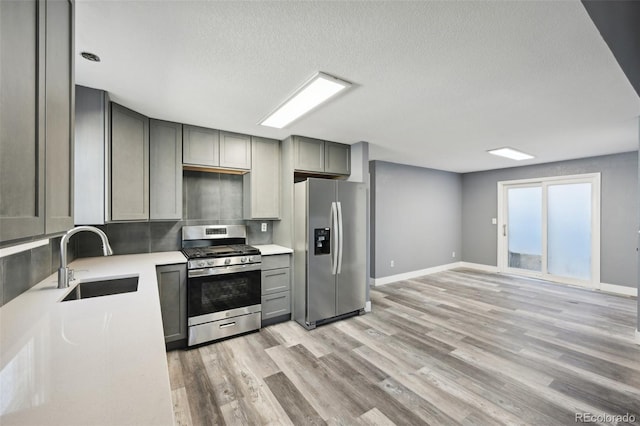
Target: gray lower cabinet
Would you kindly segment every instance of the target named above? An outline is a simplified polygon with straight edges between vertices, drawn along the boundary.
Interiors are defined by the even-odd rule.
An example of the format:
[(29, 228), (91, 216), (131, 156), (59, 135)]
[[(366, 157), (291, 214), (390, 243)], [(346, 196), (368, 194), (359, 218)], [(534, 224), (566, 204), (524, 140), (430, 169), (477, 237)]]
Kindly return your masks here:
[(339, 175), (350, 175), (350, 147), (349, 145), (315, 139), (301, 136), (293, 136), (294, 156), (294, 170), (298, 172), (316, 174)]
[(149, 197), (150, 207), (150, 220), (182, 220), (182, 152), (183, 148), (182, 125), (178, 123), (169, 122), (151, 119), (150, 124), (150, 163), (149, 167), (150, 177), (150, 193)]
[(251, 171), (243, 176), (243, 206), (245, 219), (280, 219), (280, 178), (281, 174), (280, 141), (276, 140), (257, 137), (251, 137)]
[(251, 169), (251, 137), (248, 135), (233, 133), (224, 131), (220, 131), (219, 149), (220, 161), (220, 167), (224, 168), (245, 169)]
[(156, 267), (159, 294), (163, 325), (165, 340), (166, 344), (187, 339), (187, 298), (186, 275), (186, 264), (176, 264), (174, 265), (165, 265)]
[(72, 224), (71, 155), (73, 109), (73, 3), (68, 1), (48, 1), (24, 0), (0, 2), (0, 61), (2, 68), (0, 75), (0, 181), (0, 242), (64, 231)]
[(278, 322), (290, 320), (291, 312), (291, 303), (290, 290), (291, 286), (290, 265), (290, 254), (279, 254), (277, 255), (267, 255), (262, 257), (262, 293), (261, 297), (262, 313), (262, 326)]
[(220, 163), (219, 148), (219, 144), (220, 134), (219, 130), (211, 129), (189, 125), (183, 125), (183, 157), (182, 162), (185, 164), (200, 166), (219, 167)]
[(112, 221), (132, 221), (149, 219), (149, 118), (112, 102), (111, 107), (111, 217)]

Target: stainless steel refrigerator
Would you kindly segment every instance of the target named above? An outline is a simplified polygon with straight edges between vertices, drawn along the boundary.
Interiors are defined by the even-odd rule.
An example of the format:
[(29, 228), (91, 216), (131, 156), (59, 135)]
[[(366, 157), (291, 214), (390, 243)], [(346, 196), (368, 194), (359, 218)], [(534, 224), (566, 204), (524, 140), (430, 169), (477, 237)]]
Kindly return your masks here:
[(310, 179), (294, 184), (294, 319), (305, 328), (312, 329), (323, 323), (351, 315), (363, 313), (366, 300), (366, 228), (367, 200), (365, 184), (327, 179)]

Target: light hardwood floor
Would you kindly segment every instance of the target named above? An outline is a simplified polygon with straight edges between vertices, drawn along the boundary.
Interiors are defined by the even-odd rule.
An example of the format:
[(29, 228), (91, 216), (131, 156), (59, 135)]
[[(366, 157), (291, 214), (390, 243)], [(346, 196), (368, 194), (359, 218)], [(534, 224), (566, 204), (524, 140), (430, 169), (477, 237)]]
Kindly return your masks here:
[[(371, 292), (373, 312), (306, 331), (294, 322), (281, 323), (252, 334), (193, 349), (169, 352), (168, 357), (176, 425), (250, 424), (295, 425), (341, 424), (346, 425), (455, 425), (484, 425), (507, 424), (548, 425), (576, 424), (576, 413), (588, 413), (595, 416), (631, 414), (640, 425), (640, 346), (634, 343), (637, 300), (537, 281), (463, 269), (458, 269), (378, 287)], [(606, 418), (599, 423), (616, 424)]]

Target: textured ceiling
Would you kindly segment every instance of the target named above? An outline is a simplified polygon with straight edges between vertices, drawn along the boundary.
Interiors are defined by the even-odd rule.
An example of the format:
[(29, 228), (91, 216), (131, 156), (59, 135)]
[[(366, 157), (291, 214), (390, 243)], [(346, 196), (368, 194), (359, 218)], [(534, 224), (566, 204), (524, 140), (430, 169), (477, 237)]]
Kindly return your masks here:
[[(109, 91), (113, 99), (150, 117), (281, 139), (295, 133), (345, 143), (370, 142), (370, 158), (460, 172), (465, 172), (637, 150), (640, 100), (579, 1), (541, 2), (426, 2), (324, 2), (100, 1), (76, 0), (76, 51), (93, 51), (103, 59), (99, 64), (76, 58), (76, 83)], [(261, 127), (256, 123), (318, 70), (355, 83), (353, 89), (282, 130)], [(516, 162), (487, 155), (486, 150), (509, 145), (537, 156), (534, 160)]]

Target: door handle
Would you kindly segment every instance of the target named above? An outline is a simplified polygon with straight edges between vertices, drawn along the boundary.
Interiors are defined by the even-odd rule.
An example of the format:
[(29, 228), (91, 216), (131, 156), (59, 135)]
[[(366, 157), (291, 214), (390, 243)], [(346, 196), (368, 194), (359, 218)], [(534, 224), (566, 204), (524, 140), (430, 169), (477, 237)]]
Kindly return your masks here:
[(337, 275), (341, 273), (342, 260), (343, 256), (343, 224), (342, 215), (341, 202), (337, 202), (338, 227), (338, 233), (339, 239), (338, 243), (339, 247), (338, 256)]
[(266, 298), (265, 301), (271, 301), (285, 298), (287, 296), (285, 295), (278, 295), (280, 296), (275, 296), (270, 298)]
[(332, 262), (332, 275), (336, 275), (338, 266), (338, 257), (337, 259), (338, 251), (338, 233), (336, 232), (338, 228), (338, 218), (337, 207), (336, 202), (332, 202), (331, 207), (331, 226), (333, 237), (333, 246), (331, 258)]
[(503, 236), (504, 236), (508, 235), (506, 233), (506, 229), (507, 225), (505, 224), (503, 224)]

